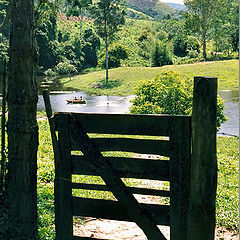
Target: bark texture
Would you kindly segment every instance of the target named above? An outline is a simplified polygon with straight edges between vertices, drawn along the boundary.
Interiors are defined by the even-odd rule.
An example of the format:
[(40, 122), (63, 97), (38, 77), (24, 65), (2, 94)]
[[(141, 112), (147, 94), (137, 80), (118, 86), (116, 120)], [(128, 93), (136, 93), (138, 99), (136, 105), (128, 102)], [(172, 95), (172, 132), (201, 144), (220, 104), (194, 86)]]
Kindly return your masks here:
[(9, 154), (9, 160), (7, 182), (7, 202), (9, 209), (9, 218), (12, 229), (17, 234), (16, 239), (29, 239), (33, 240), (37, 238), (37, 194), (36, 190), (37, 176), (37, 158), (38, 136), (38, 128), (36, 118), (36, 110), (38, 97), (37, 94), (37, 87), (35, 73), (37, 62), (37, 54), (35, 38), (34, 13), (33, 10), (34, 0), (13, 0), (12, 17), (10, 41), (9, 79), (8, 84), (8, 90), (7, 99), (9, 112), (9, 116), (7, 125)]

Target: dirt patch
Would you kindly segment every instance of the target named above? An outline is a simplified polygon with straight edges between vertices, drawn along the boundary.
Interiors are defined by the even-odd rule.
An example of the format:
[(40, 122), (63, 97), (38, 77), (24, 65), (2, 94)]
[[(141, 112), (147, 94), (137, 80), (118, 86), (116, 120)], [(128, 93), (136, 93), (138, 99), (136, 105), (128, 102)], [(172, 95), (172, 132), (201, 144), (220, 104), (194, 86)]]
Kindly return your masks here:
[[(91, 218), (86, 218), (84, 223), (75, 223), (74, 228), (74, 235), (86, 237), (90, 237), (102, 239), (121, 240), (147, 240), (142, 230), (134, 223), (101, 219)], [(234, 235), (234, 233), (223, 228), (216, 229), (215, 240), (239, 240), (239, 235)], [(163, 233), (167, 240), (170, 240), (170, 227), (164, 226), (158, 226), (162, 233)]]

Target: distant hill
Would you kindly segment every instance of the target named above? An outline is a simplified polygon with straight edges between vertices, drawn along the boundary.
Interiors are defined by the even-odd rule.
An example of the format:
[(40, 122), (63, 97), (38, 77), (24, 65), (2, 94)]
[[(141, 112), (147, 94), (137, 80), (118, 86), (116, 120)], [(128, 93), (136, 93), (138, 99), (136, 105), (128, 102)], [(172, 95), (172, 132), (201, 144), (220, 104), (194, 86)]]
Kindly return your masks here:
[(172, 16), (176, 17), (177, 11), (177, 9), (173, 8), (173, 7), (166, 3), (162, 3), (161, 1), (157, 0), (127, 0), (127, 1), (129, 8), (136, 10), (136, 11), (144, 13), (144, 14), (149, 16), (155, 20), (160, 20), (167, 16)]
[(183, 11), (187, 9), (187, 7), (185, 5), (173, 3), (169, 2), (171, 3), (167, 3), (168, 5), (175, 9)]

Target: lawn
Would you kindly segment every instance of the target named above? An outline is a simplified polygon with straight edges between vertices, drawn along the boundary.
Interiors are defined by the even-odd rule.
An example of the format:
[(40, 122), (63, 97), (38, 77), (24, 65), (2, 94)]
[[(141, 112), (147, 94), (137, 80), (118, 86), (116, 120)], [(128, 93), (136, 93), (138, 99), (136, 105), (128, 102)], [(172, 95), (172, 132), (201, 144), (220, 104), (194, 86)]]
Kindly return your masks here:
[[(216, 219), (218, 228), (222, 226), (230, 230), (237, 232), (239, 231), (238, 218), (238, 163), (239, 151), (238, 147), (239, 139), (238, 137), (218, 137), (217, 140), (218, 173), (218, 183), (216, 207)], [(38, 198), (39, 220), (39, 231), (41, 240), (53, 240), (55, 235), (54, 224), (54, 215), (53, 192), (54, 166), (53, 154), (49, 129), (47, 121), (39, 121), (40, 137), (40, 142), (38, 156)], [(97, 179), (92, 180), (97, 182)]]
[(163, 71), (174, 71), (178, 72), (183, 79), (193, 79), (194, 76), (209, 76), (218, 77), (218, 82), (219, 90), (234, 90), (238, 89), (239, 80), (239, 73), (238, 68), (239, 65), (238, 60), (224, 60), (226, 61), (203, 62), (191, 64), (175, 65), (171, 65), (160, 67), (122, 67), (114, 69), (110, 69), (109, 74), (110, 78), (108, 86), (104, 86), (105, 72), (104, 70), (99, 71), (95, 71), (84, 74), (74, 76), (70, 81), (68, 77), (64, 77), (60, 79), (60, 80), (64, 87), (79, 90), (83, 90), (89, 94), (102, 95), (114, 95), (123, 96), (130, 95), (134, 94), (135, 87), (139, 85), (143, 80), (148, 80), (153, 78), (157, 74), (159, 74)]

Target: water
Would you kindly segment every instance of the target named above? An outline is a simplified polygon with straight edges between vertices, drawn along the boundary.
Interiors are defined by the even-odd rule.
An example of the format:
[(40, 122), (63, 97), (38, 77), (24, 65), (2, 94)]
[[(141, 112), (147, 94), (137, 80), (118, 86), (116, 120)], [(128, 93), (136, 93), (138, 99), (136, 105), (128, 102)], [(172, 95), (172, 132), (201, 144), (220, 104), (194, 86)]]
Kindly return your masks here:
[[(129, 108), (131, 104), (130, 100), (134, 98), (134, 96), (121, 97), (117, 96), (89, 96), (85, 93), (80, 91), (81, 92), (67, 92), (69, 93), (61, 92), (55, 92), (56, 94), (51, 94), (50, 99), (53, 111), (56, 112), (71, 112), (94, 113), (109, 113), (121, 114), (129, 112)], [(218, 134), (228, 136), (235, 135), (239, 136), (239, 100), (238, 91), (220, 91), (219, 94), (225, 100), (225, 104), (226, 108), (224, 111), (228, 119), (227, 122), (222, 125)], [(83, 96), (86, 100), (86, 104), (68, 104), (66, 100), (71, 99), (75, 96)], [(38, 105), (38, 110), (45, 110), (42, 96), (40, 94)]]
[[(81, 92), (70, 92), (72, 93), (65, 94), (59, 93), (61, 94), (50, 94), (50, 100), (52, 107), (53, 112), (71, 112), (94, 113), (108, 113), (123, 114), (128, 112), (131, 105), (130, 100), (134, 98), (134, 96), (121, 97), (119, 96), (89, 96), (85, 94), (87, 93)], [(86, 100), (86, 104), (68, 104), (66, 100), (74, 98), (75, 96), (78, 97), (82, 96)], [(40, 94), (38, 104), (38, 110), (44, 110), (44, 104), (42, 96)]]
[(224, 106), (225, 104), (226, 108), (224, 111), (225, 114), (228, 119), (224, 124), (223, 123), (218, 134), (220, 135), (224, 135), (228, 136), (235, 135), (239, 136), (239, 91), (235, 91), (223, 90), (219, 92), (220, 97), (222, 97), (225, 101)]

